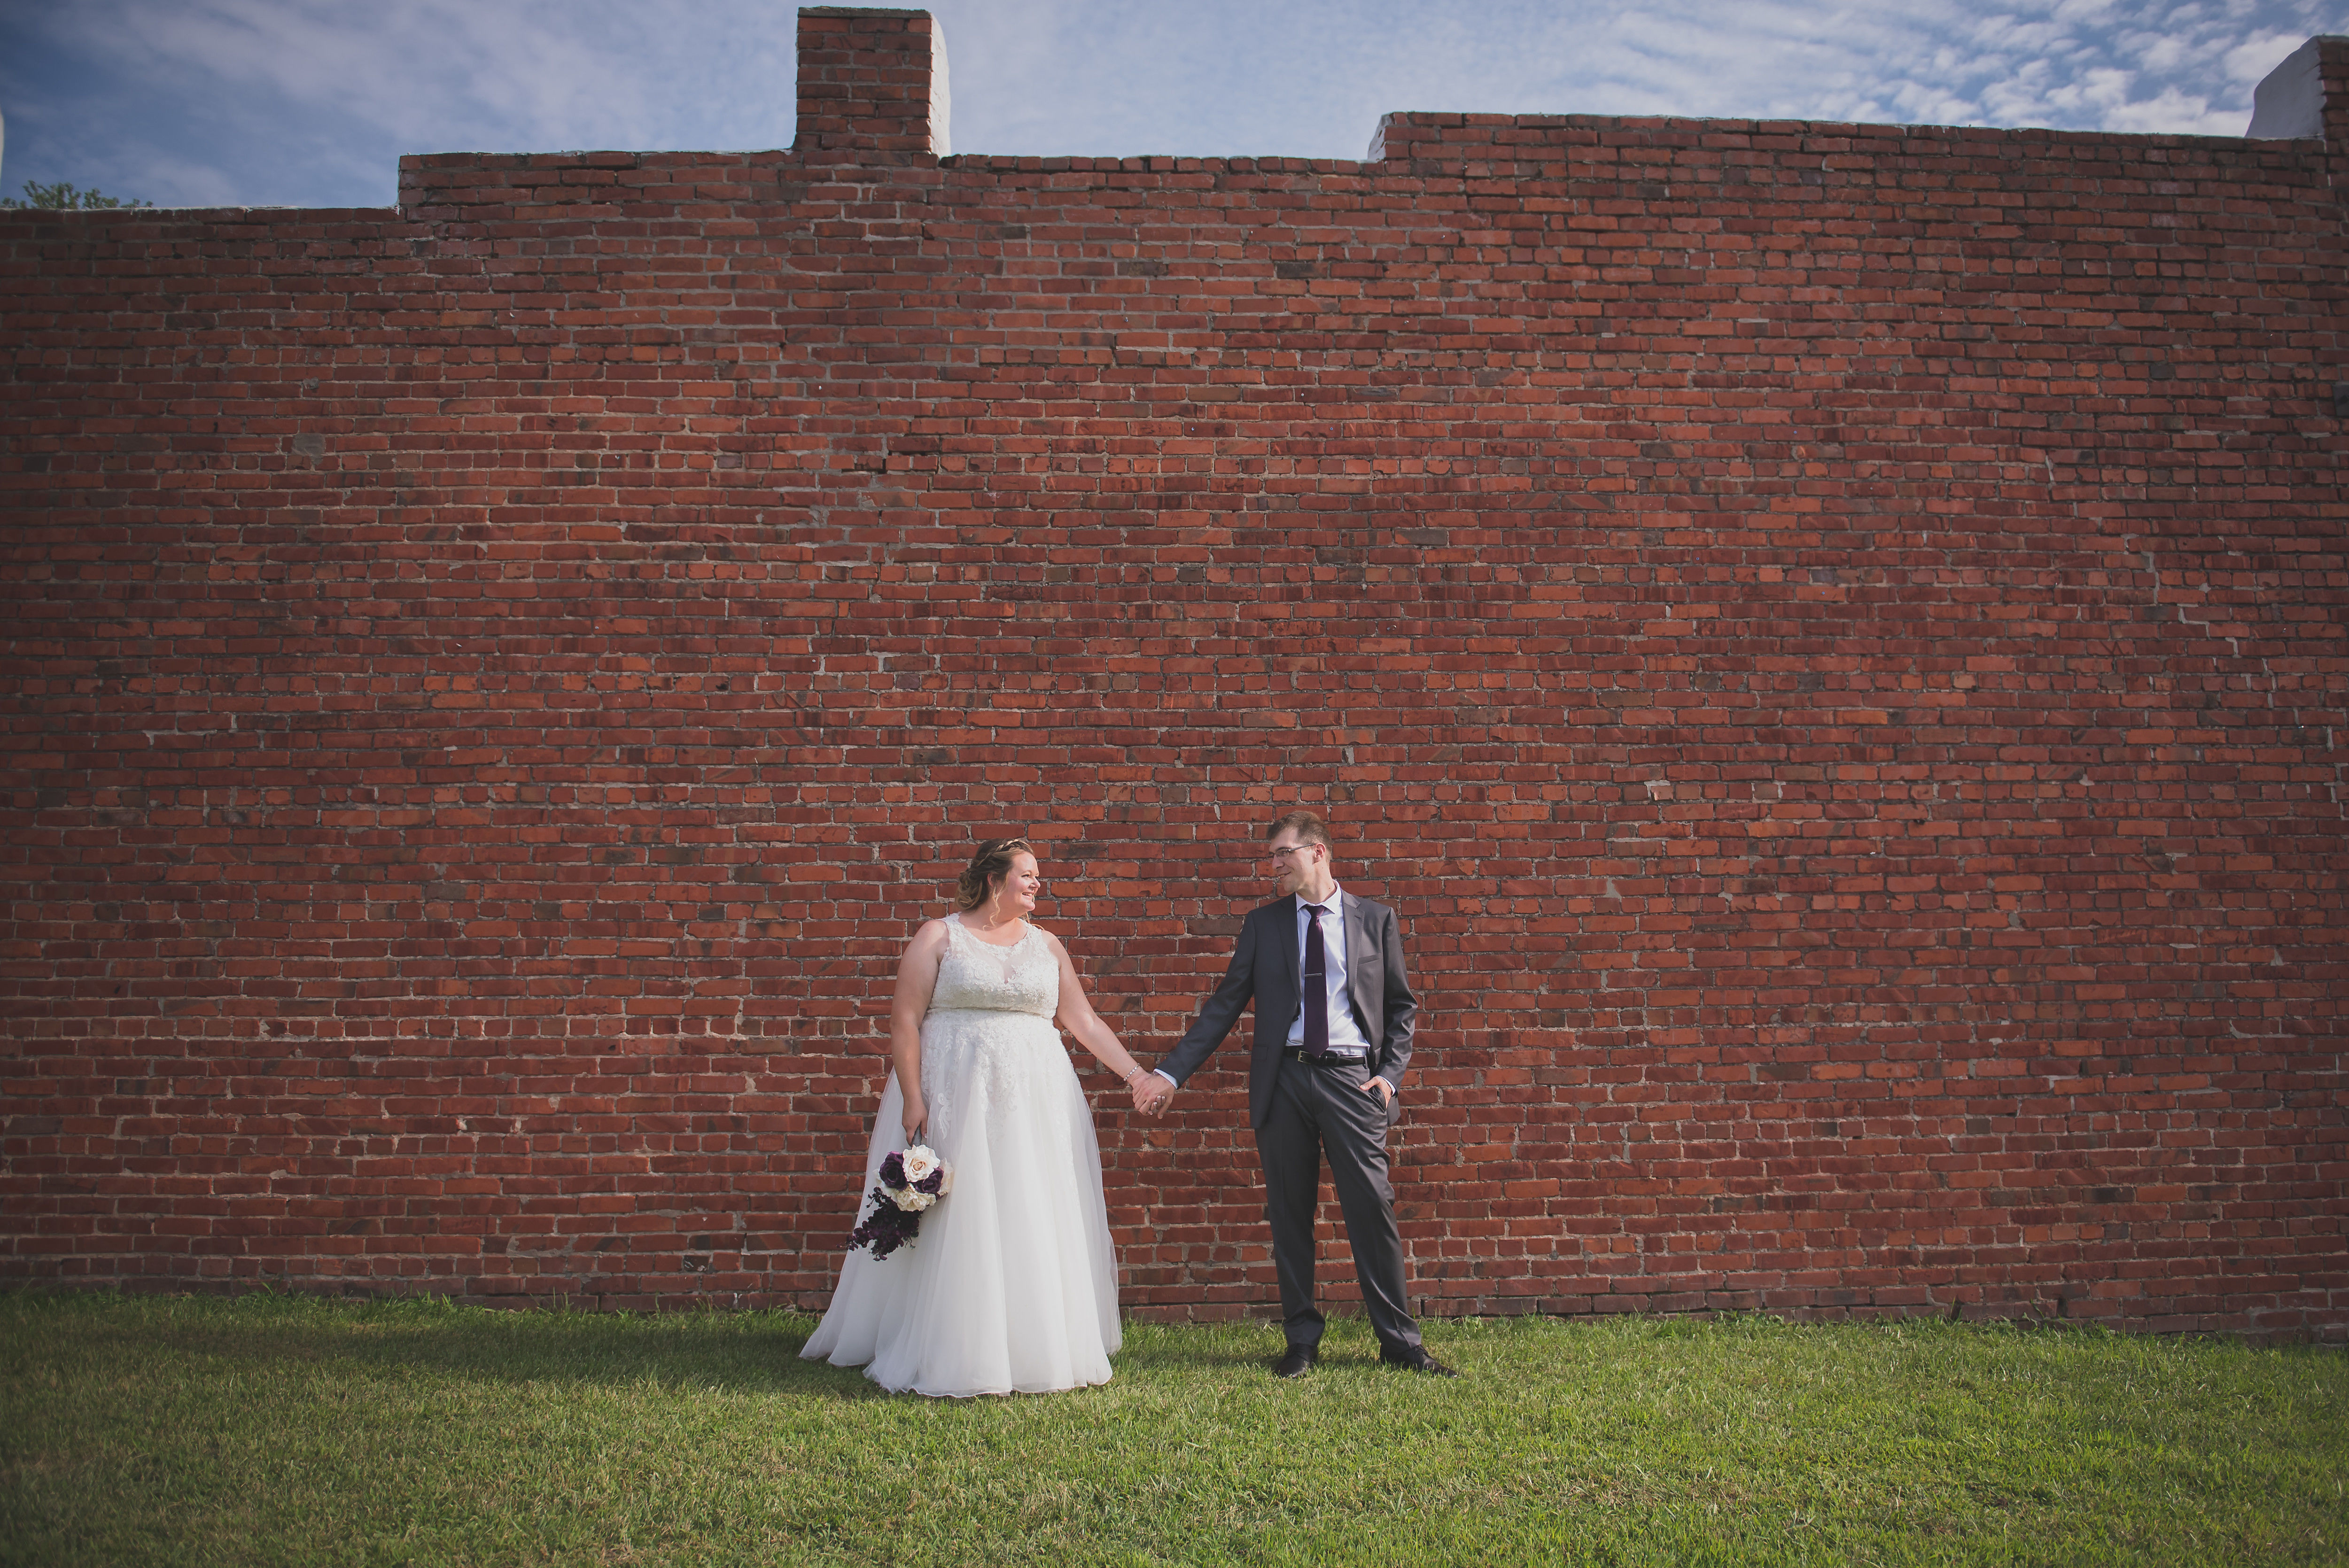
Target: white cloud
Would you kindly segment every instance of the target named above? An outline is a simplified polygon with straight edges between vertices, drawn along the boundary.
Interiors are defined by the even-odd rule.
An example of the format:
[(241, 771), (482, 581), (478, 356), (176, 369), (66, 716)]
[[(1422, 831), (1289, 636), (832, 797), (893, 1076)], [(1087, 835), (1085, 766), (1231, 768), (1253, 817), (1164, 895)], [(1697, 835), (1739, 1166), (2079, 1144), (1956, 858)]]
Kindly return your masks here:
[(2221, 57), (2226, 76), (2233, 83), (2254, 86), (2305, 42), (2309, 35), (2273, 31), (2256, 34), (2225, 52)]
[(2245, 128), (2248, 116), (2234, 108), (2212, 110), (2206, 100), (2168, 87), (2154, 98), (2118, 104), (2105, 116), (2105, 129), (2126, 133), (2160, 133), (2240, 136)]

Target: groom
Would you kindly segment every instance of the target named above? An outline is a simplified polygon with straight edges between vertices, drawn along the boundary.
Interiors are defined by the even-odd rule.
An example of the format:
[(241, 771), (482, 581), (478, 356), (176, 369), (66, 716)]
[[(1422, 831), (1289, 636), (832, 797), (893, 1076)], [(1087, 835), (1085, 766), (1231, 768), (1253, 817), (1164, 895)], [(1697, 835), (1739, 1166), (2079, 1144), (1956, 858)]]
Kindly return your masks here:
[(1388, 1175), (1385, 1137), (1394, 1121), (1396, 1096), (1410, 1057), (1417, 1004), (1407, 981), (1397, 919), (1391, 908), (1344, 892), (1334, 881), (1329, 831), (1319, 816), (1299, 810), (1277, 820), (1268, 836), (1268, 863), (1281, 896), (1247, 915), (1225, 977), (1157, 1073), (1167, 1082), (1148, 1109), (1155, 1116), (1232, 1029), (1245, 1006), (1255, 1003), (1255, 1038), (1250, 1065), (1249, 1109), (1264, 1174), (1288, 1347), (1272, 1370), (1279, 1377), (1301, 1377), (1315, 1365), (1325, 1320), (1314, 1303), (1315, 1225), (1322, 1155), (1327, 1154), (1364, 1300), (1386, 1364), (1446, 1377), (1456, 1375), (1428, 1354), (1407, 1305), (1403, 1255)]

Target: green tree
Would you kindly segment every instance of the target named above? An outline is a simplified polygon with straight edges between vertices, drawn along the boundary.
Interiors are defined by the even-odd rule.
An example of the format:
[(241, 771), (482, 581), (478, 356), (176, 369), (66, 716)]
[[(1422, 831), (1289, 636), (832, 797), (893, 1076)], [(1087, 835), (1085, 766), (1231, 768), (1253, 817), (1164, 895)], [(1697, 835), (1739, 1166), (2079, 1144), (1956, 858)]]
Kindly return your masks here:
[(83, 191), (66, 181), (45, 185), (29, 180), (25, 184), (26, 198), (0, 198), (0, 210), (97, 210), (151, 207), (151, 202), (105, 196), (96, 189)]

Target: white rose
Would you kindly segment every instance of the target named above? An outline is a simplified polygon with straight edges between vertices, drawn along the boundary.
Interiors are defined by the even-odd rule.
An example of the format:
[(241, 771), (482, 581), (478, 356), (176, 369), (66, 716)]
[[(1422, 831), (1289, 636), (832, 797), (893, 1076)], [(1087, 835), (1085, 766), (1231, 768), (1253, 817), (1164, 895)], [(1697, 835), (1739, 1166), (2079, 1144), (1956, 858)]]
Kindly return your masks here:
[(904, 1151), (901, 1157), (908, 1186), (920, 1182), (942, 1163), (937, 1155), (926, 1146), (917, 1145)]

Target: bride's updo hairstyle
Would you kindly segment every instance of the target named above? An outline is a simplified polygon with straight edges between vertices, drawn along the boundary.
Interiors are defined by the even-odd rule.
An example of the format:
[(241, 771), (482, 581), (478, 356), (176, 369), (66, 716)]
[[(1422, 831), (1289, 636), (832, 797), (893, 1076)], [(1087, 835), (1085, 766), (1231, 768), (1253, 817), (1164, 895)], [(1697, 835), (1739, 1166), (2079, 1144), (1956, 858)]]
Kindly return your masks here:
[(1031, 845), (1024, 837), (983, 841), (958, 878), (955, 897), (957, 910), (969, 912), (987, 903), (996, 884), (1011, 872), (1014, 856), (1020, 852), (1035, 853)]

